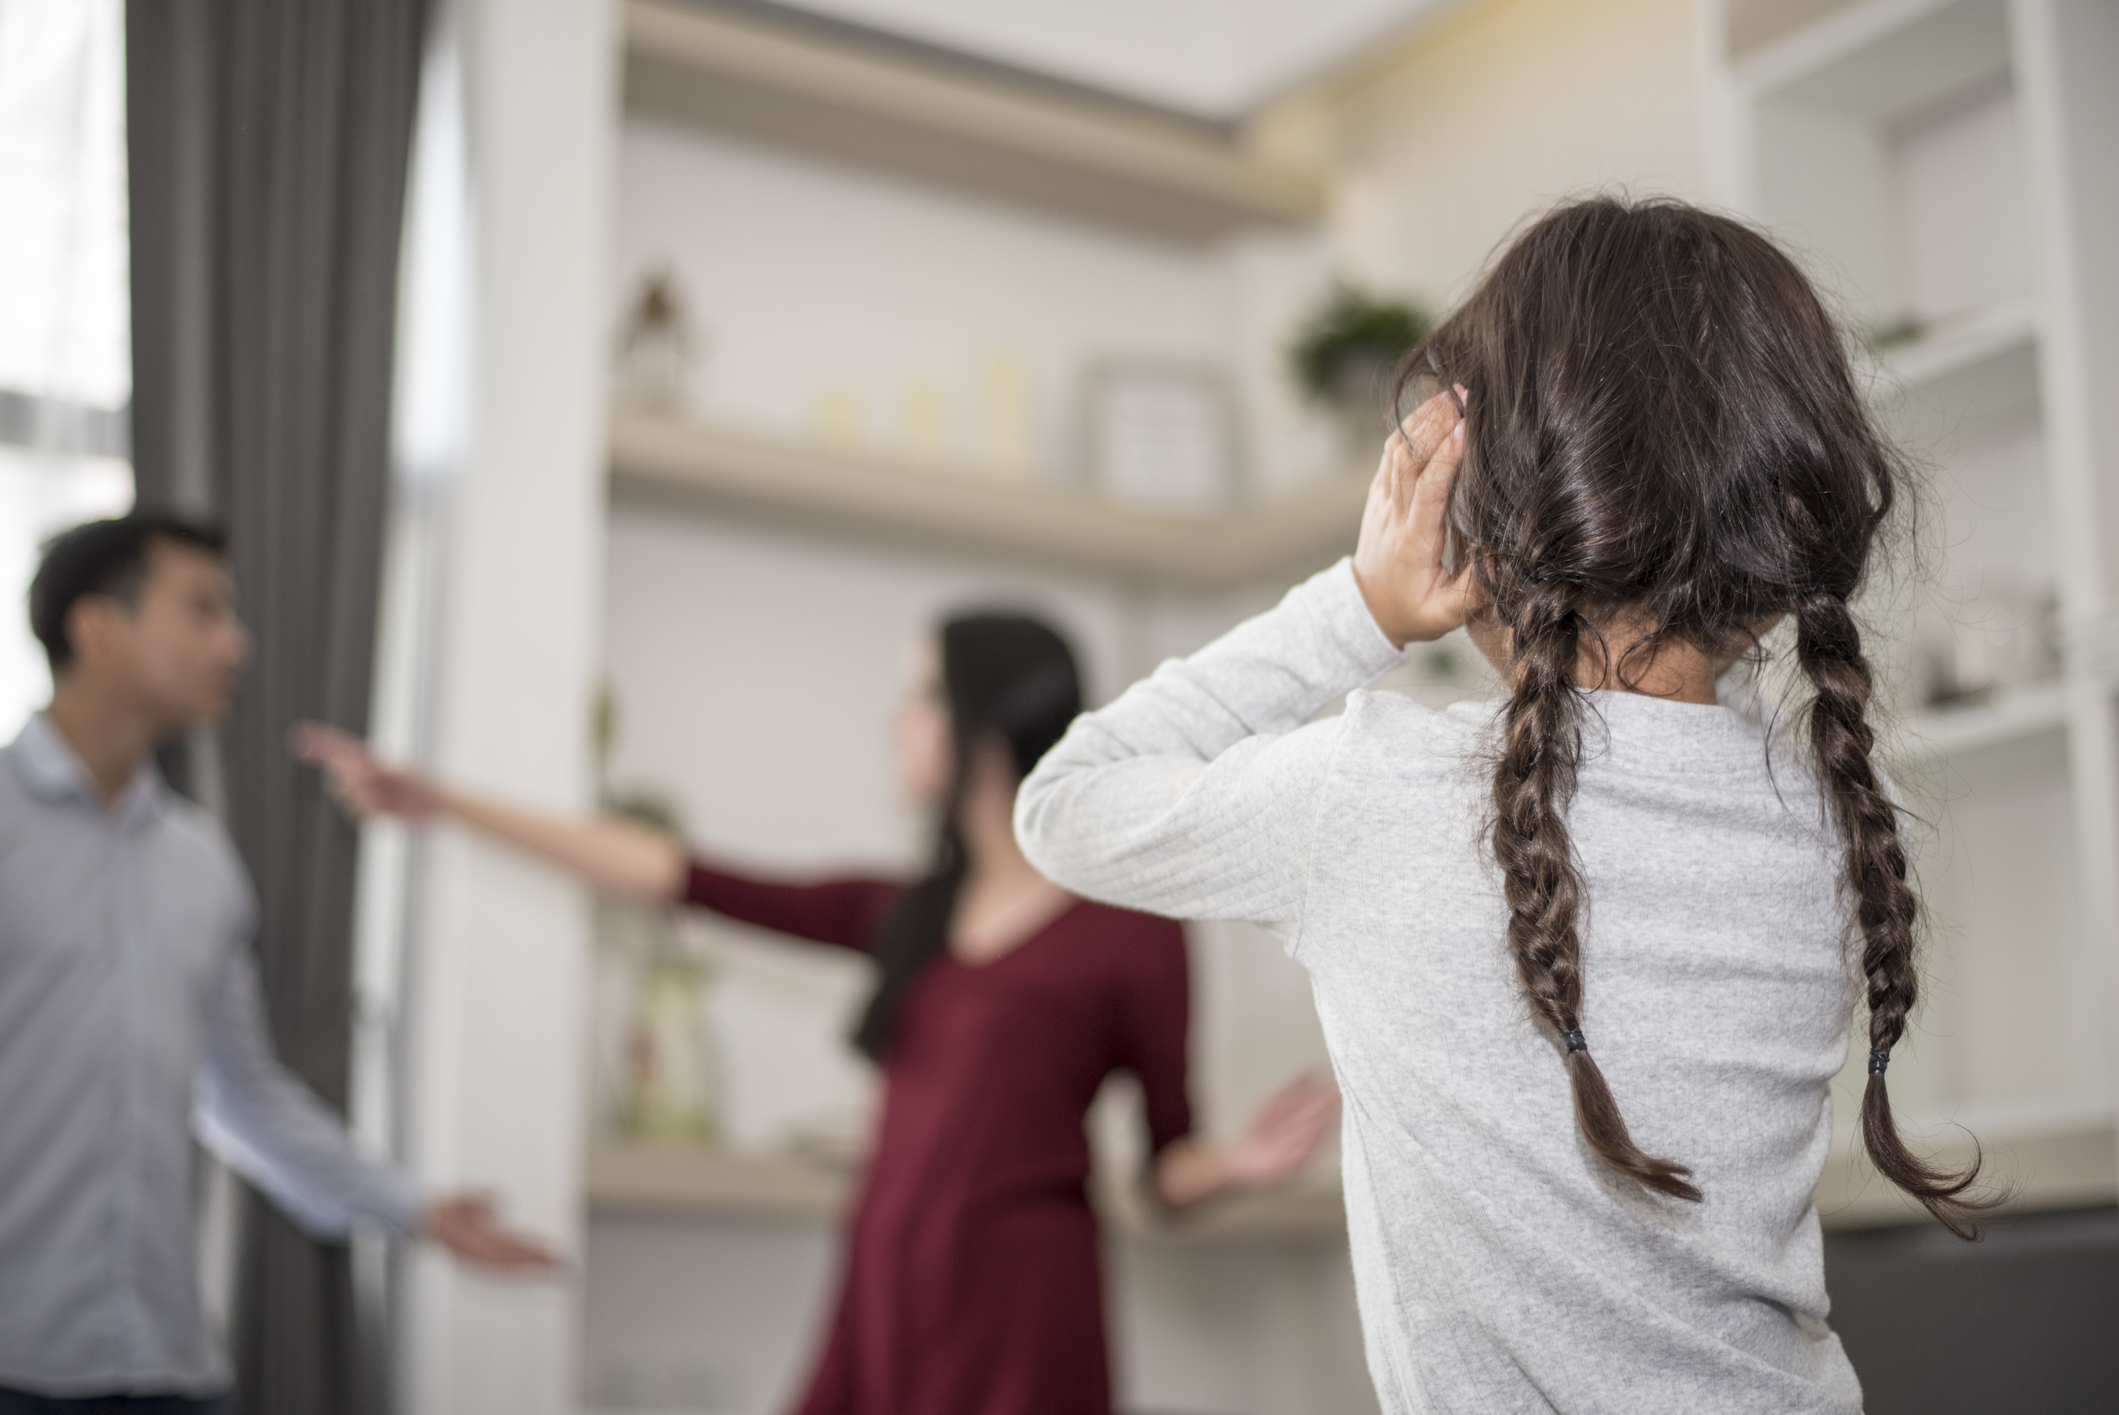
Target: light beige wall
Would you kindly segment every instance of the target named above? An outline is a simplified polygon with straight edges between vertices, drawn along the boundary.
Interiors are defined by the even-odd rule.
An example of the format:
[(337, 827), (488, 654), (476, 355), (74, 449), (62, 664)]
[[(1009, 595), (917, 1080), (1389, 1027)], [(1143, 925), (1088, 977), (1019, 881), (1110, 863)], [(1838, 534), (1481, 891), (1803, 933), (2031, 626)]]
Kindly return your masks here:
[(1334, 175), (1336, 244), (1343, 269), (1366, 280), (1445, 302), (1461, 294), (1494, 247), (1524, 216), (1568, 194), (1606, 187), (1700, 197), (1705, 188), (1695, 0), (1481, 0), (1460, 6), (1307, 92), (1295, 93), (1258, 120), (1259, 141), (1325, 167)]

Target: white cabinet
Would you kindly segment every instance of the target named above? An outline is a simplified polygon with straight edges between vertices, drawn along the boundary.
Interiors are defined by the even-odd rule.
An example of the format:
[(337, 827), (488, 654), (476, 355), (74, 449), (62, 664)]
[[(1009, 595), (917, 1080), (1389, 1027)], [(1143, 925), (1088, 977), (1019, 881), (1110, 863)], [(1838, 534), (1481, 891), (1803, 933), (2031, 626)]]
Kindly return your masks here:
[[(2115, 1192), (2113, 1025), (2119, 1014), (2119, 785), (2114, 768), (2114, 555), (2119, 546), (2119, 420), (2119, 280), (2105, 271), (2119, 251), (2119, 7), (2096, 0), (1868, 0), (1715, 66), (1711, 76), (1728, 199), (1797, 252), (1865, 347), (1859, 359), (1877, 409), (1924, 473), (1912, 556), (1866, 603), (1873, 658), (1885, 667), (1901, 728), (1891, 736), (1893, 769), (1924, 822), (1919, 878), (1932, 925), (1923, 1010), (1891, 1076), (1899, 1115), (1947, 1152), (1966, 1144), (1953, 1121), (1978, 1135), (2025, 1207), (2110, 1202)], [(1905, 1208), (1849, 1157), (1864, 1040), (1838, 1086), (1839, 1137), (1823, 1206), (1855, 1220), (1903, 1216)], [(1728, 4), (1709, 0), (1710, 33), (1728, 32)]]

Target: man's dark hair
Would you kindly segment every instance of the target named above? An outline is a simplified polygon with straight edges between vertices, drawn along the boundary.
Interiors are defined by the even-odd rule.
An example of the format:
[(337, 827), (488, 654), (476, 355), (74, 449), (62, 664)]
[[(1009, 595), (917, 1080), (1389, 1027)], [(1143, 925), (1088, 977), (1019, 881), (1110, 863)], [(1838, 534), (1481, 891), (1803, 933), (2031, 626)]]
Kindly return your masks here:
[(105, 595), (135, 606), (148, 570), (151, 550), (157, 541), (195, 548), (221, 558), (227, 553), (224, 532), (210, 523), (159, 512), (133, 513), (122, 517), (88, 522), (57, 534), (44, 544), (40, 564), (28, 594), (32, 631), (43, 646), (55, 675), (75, 657), (64, 624), (73, 604), (86, 595)]

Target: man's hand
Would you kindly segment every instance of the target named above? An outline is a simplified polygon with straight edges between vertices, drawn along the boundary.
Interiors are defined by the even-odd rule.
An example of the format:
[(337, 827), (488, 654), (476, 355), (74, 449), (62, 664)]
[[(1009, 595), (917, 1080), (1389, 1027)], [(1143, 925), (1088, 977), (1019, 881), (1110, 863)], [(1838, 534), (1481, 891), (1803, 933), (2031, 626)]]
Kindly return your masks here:
[(440, 1196), (429, 1203), (422, 1217), (420, 1236), (450, 1251), (455, 1257), (481, 1268), (532, 1275), (553, 1273), (565, 1265), (555, 1250), (541, 1238), (507, 1227), (499, 1221), (492, 1195), (483, 1192), (467, 1191)]
[(1247, 1187), (1279, 1183), (1297, 1174), (1317, 1152), (1338, 1112), (1340, 1096), (1334, 1085), (1313, 1075), (1300, 1075), (1267, 1096), (1253, 1113), (1243, 1135), (1225, 1150), (1231, 1183)]
[(1423, 403), (1388, 442), (1368, 499), (1353, 564), (1357, 582), (1378, 627), (1395, 646), (1434, 640), (1463, 624), (1471, 608), (1472, 577), (1462, 565), (1453, 576), (1444, 564), (1445, 524), (1453, 480), (1464, 453), (1464, 422), (1450, 396), (1444, 392)]
[(410, 770), (386, 764), (376, 757), (362, 739), (321, 723), (306, 721), (297, 724), (290, 733), (289, 744), (296, 757), (321, 767), (331, 793), (349, 815), (362, 822), (379, 815), (414, 821), (429, 819), (444, 808), (441, 793), (429, 780)]

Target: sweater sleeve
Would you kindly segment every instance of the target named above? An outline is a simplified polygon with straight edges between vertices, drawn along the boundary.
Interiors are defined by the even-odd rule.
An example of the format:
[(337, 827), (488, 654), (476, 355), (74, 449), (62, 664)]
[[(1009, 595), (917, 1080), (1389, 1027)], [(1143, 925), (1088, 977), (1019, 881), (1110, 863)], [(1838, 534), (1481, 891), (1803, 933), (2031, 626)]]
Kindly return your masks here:
[(901, 891), (899, 885), (875, 879), (855, 878), (797, 883), (763, 880), (728, 872), (696, 859), (690, 862), (680, 902), (720, 914), (737, 921), (816, 942), (864, 952)]
[(1343, 723), (1338, 718), (1309, 723), (1332, 700), (1373, 680), (1401, 659), (1367, 610), (1346, 560), (1290, 591), (1278, 607), (1246, 623), (1190, 658), (1168, 662), (1108, 707), (1079, 719), (1025, 781), (1016, 806), (1016, 830), (1029, 859), (1053, 880), (1090, 898), (1175, 917), (1241, 919), (1272, 927), (1292, 944), (1297, 935), (1322, 791)]
[(247, 945), (231, 948), (212, 998), (210, 1030), (195, 1090), (195, 1126), (208, 1147), (263, 1191), (309, 1235), (326, 1239), (342, 1238), (359, 1220), (368, 1219), (397, 1234), (410, 1235), (419, 1229), (422, 1207), (420, 1194), (405, 1174), (360, 1152), (341, 1120), (276, 1058), (267, 1031), (258, 977)]

